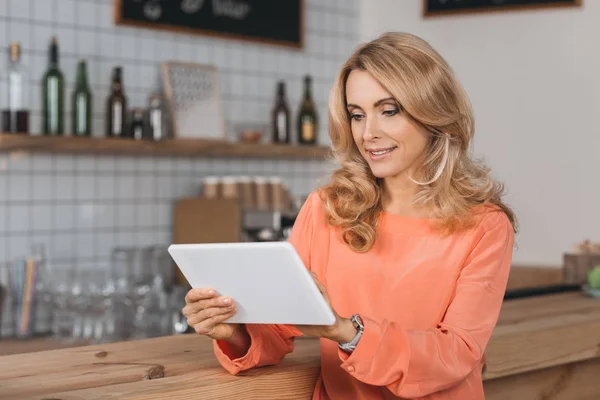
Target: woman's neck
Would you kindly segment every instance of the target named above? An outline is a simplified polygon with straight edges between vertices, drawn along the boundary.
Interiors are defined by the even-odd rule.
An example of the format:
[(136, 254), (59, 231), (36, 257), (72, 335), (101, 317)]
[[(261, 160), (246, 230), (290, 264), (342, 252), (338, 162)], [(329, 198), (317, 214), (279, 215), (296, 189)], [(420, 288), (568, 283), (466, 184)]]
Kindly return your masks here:
[(431, 211), (428, 207), (414, 206), (414, 200), (419, 188), (418, 185), (407, 177), (386, 177), (383, 182), (383, 192), (382, 205), (384, 211), (393, 214), (412, 217), (431, 217)]

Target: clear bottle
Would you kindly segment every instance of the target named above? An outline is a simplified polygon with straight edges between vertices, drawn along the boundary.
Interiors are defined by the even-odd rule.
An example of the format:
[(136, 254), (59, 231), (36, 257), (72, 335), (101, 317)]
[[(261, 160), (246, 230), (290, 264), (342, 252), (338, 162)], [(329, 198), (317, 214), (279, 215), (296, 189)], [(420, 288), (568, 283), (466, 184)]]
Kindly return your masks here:
[(29, 133), (29, 103), (28, 92), (25, 88), (25, 85), (28, 80), (28, 72), (21, 61), (21, 47), (19, 43), (15, 42), (9, 46), (9, 59), (7, 71), (8, 95), (8, 108), (2, 110), (2, 128), (1, 132), (8, 133)]
[(151, 139), (157, 141), (169, 138), (168, 135), (166, 120), (166, 116), (164, 108), (164, 101), (162, 96), (158, 93), (154, 93), (149, 97), (148, 112), (148, 133)]

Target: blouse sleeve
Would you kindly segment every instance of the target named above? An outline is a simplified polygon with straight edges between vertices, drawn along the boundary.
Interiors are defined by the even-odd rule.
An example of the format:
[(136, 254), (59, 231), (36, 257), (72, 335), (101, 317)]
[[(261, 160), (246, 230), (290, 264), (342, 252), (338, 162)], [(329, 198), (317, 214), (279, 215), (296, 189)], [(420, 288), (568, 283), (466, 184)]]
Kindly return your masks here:
[[(250, 336), (250, 346), (247, 353), (240, 358), (234, 359), (226, 341), (214, 341), (214, 351), (218, 360), (224, 368), (232, 374), (237, 374), (242, 371), (255, 367), (278, 364), (288, 353), (294, 350), (294, 337), (303, 336), (301, 332), (291, 325), (268, 325), (248, 324), (244, 326)], [(318, 195), (314, 193), (309, 196), (298, 214), (288, 241), (293, 245), (306, 267), (310, 270), (312, 238), (313, 236), (314, 204), (318, 199)]]
[(457, 280), (455, 295), (443, 319), (434, 330), (405, 330), (401, 324), (385, 320), (378, 322), (364, 317), (365, 332), (354, 352), (349, 355), (341, 351), (338, 352), (343, 368), (360, 381), (374, 386), (385, 386), (397, 396), (409, 398), (425, 396), (451, 387), (467, 377), (481, 362), (487, 345), (497, 321), (503, 300), (511, 264), (514, 235), (512, 228), (505, 215), (498, 213), (501, 217), (495, 216), (490, 218), (488, 226), (468, 257)]

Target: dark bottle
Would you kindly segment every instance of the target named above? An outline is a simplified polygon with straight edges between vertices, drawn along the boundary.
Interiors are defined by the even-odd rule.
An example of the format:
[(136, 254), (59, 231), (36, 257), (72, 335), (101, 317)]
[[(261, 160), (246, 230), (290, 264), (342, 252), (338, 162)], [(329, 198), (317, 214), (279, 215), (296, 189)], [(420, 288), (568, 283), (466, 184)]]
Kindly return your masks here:
[(92, 114), (92, 94), (88, 83), (87, 72), (87, 64), (85, 60), (81, 60), (78, 64), (76, 83), (72, 98), (72, 131), (74, 136), (91, 136)]
[(303, 144), (314, 144), (317, 142), (318, 126), (318, 120), (315, 105), (312, 99), (311, 86), (311, 77), (307, 75), (304, 79), (304, 95), (298, 117), (298, 143)]
[(290, 131), (290, 114), (285, 95), (285, 82), (278, 82), (277, 95), (275, 105), (272, 114), (272, 141), (275, 143), (289, 143), (291, 138)]
[(29, 133), (29, 105), (27, 93), (25, 87), (28, 77), (27, 71), (21, 62), (21, 49), (20, 44), (15, 42), (10, 45), (9, 50), (9, 60), (7, 72), (8, 88), (8, 108), (2, 110), (2, 128), (0, 132), (9, 133)]
[(42, 132), (47, 135), (62, 135), (64, 132), (64, 78), (62, 73), (59, 68), (58, 53), (58, 46), (56, 37), (53, 37), (49, 49), (49, 65), (48, 69), (44, 75), (42, 85), (43, 113)]
[(106, 129), (106, 135), (109, 137), (131, 137), (127, 134), (126, 127), (126, 121), (127, 99), (123, 91), (122, 78), (122, 67), (115, 67), (113, 71), (111, 93), (108, 98), (107, 103), (107, 111), (106, 120), (107, 124)]

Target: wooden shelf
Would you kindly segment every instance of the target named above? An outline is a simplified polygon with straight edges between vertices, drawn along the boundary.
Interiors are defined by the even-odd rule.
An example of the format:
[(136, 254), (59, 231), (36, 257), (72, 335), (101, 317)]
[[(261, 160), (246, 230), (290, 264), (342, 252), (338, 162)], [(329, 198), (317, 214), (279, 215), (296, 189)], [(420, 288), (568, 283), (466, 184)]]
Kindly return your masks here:
[(322, 146), (311, 146), (264, 144), (253, 144), (239, 143), (222, 140), (198, 139), (175, 139), (158, 142), (113, 138), (89, 138), (54, 136), (32, 136), (13, 134), (0, 134), (0, 152), (49, 153), (143, 156), (200, 157), (254, 158), (324, 160), (330, 153), (330, 148)]

